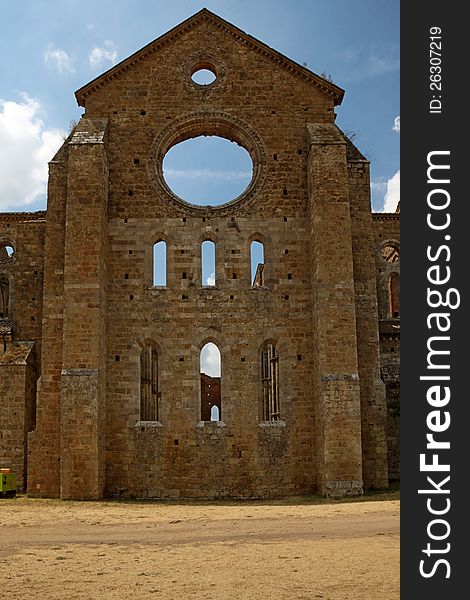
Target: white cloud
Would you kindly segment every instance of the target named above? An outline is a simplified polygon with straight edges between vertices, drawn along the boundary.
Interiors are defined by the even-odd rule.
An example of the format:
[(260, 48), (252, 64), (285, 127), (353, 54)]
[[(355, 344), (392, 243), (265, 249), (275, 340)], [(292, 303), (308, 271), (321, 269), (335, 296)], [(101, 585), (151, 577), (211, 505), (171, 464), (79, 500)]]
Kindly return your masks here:
[(111, 40), (106, 40), (102, 47), (95, 46), (89, 53), (89, 63), (91, 68), (96, 69), (102, 68), (106, 63), (111, 63), (111, 66), (115, 64), (117, 60), (117, 48), (115, 44)]
[(343, 76), (343, 80), (351, 82), (357, 82), (361, 81), (395, 71), (400, 68), (400, 62), (398, 56), (399, 48), (393, 45), (374, 49), (367, 54), (363, 50), (356, 47), (346, 49), (342, 54), (340, 59), (344, 64), (345, 70)]
[(43, 121), (40, 117), (41, 111), (41, 106), (39, 101), (22, 93), (22, 102), (7, 101), (0, 99), (0, 210), (19, 210), (26, 209), (40, 194), (45, 194), (48, 171), (47, 164), (52, 158), (62, 143), (65, 132), (58, 130), (46, 129)]
[(385, 194), (383, 212), (395, 212), (400, 198), (400, 171), (397, 171), (392, 178), (388, 180), (387, 185), (387, 190)]
[(56, 68), (60, 74), (71, 74), (75, 72), (72, 58), (63, 50), (56, 48), (50, 43), (44, 55), (44, 59), (47, 64), (52, 66)]
[(393, 131), (400, 133), (400, 116), (397, 116), (394, 120)]
[(378, 193), (385, 194), (387, 187), (387, 182), (378, 180), (376, 180), (370, 182), (371, 190), (374, 192)]
[(208, 286), (215, 286), (215, 273), (212, 273), (206, 280), (204, 284)]
[(164, 169), (164, 175), (169, 178), (200, 179), (205, 179), (220, 182), (235, 182), (248, 180), (252, 177), (252, 173), (247, 171), (233, 171), (204, 169), (191, 169), (185, 170), (171, 169)]
[(221, 377), (220, 353), (216, 345), (211, 342), (205, 345), (201, 352), (201, 366), (200, 370), (210, 376), (215, 377)]

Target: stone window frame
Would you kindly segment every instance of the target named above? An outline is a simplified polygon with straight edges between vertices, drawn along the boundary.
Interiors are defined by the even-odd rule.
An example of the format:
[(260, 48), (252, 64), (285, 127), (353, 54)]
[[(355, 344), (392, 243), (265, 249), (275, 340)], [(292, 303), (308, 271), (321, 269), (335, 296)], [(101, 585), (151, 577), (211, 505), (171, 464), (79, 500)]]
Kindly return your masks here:
[[(272, 245), (270, 237), (258, 231), (249, 236), (246, 241), (246, 261), (248, 265), (248, 281), (250, 289), (260, 291), (269, 289), (268, 282), (271, 278), (272, 264), (270, 259), (272, 255)], [(254, 287), (252, 283), (251, 262), (251, 246), (254, 241), (261, 243), (263, 246), (263, 256), (264, 260), (263, 267), (263, 286), (259, 287)]]
[[(197, 253), (199, 265), (198, 272), (196, 279), (200, 284), (200, 285), (203, 290), (213, 290), (218, 288), (220, 283), (220, 274), (218, 270), (218, 258), (219, 250), (217, 240), (217, 238), (213, 239), (215, 237), (210, 234), (206, 234), (201, 240), (198, 245), (198, 253)], [(214, 254), (214, 285), (204, 284), (203, 277), (203, 260), (202, 247), (205, 242), (209, 242), (213, 244)]]
[[(160, 419), (161, 413), (161, 368), (160, 359), (161, 353), (157, 344), (152, 340), (146, 340), (141, 346), (140, 345), (138, 378), (139, 382), (139, 415), (138, 424), (141, 425), (161, 423)], [(152, 387), (155, 386), (154, 396), (155, 408), (155, 413), (156, 419), (142, 418), (142, 383), (143, 379), (142, 366), (142, 357), (144, 352), (149, 349), (156, 355), (156, 370), (153, 362), (150, 366), (151, 373), (149, 382)], [(156, 381), (154, 381), (155, 369), (156, 371)]]
[[(152, 287), (157, 289), (160, 288), (166, 288), (168, 285), (168, 246), (167, 241), (160, 236), (152, 245)], [(158, 244), (164, 244), (165, 269), (165, 284), (159, 283), (155, 283), (155, 249)]]
[[(285, 423), (282, 417), (280, 391), (281, 387), (280, 382), (280, 357), (277, 340), (268, 337), (261, 345), (258, 352), (258, 375), (260, 394), (260, 422), (264, 424)], [(269, 349), (274, 348), (275, 353), (272, 359), (269, 358)], [(267, 371), (269, 371), (269, 377), (265, 377)], [(270, 364), (264, 364), (267, 359)], [(275, 365), (273, 370), (272, 368), (273, 363)], [(278, 409), (273, 411), (272, 409)]]
[(8, 263), (14, 260), (16, 255), (16, 247), (14, 243), (9, 239), (5, 238), (0, 238), (0, 251), (2, 248), (11, 247), (13, 250), (11, 256), (2, 257), (1, 251), (0, 254), (0, 264), (3, 264)]
[[(214, 90), (219, 92), (221, 87), (224, 87), (224, 82), (226, 71), (226, 65), (219, 57), (214, 54), (204, 50), (190, 55), (182, 66), (182, 74), (185, 87), (194, 93), (205, 94), (210, 93)], [(210, 71), (215, 75), (215, 80), (208, 84), (200, 84), (194, 81), (192, 77), (195, 73), (203, 68)]]
[[(206, 110), (188, 113), (174, 119), (159, 132), (150, 149), (148, 160), (148, 171), (150, 179), (162, 201), (174, 207), (182, 216), (209, 217), (213, 215), (222, 216), (233, 214), (234, 208), (251, 203), (263, 188), (267, 177), (267, 153), (265, 145), (257, 131), (239, 118), (219, 110)], [(245, 149), (251, 157), (253, 165), (253, 171), (251, 180), (246, 189), (236, 198), (226, 203), (216, 206), (201, 206), (190, 203), (176, 195), (170, 188), (164, 179), (163, 170), (163, 160), (168, 151), (178, 143), (201, 136), (201, 135), (221, 137), (237, 143)]]
[[(148, 289), (158, 291), (167, 289), (174, 283), (173, 270), (173, 257), (170, 251), (171, 245), (171, 241), (168, 235), (159, 230), (157, 231), (152, 231), (150, 236), (147, 239), (145, 251), (144, 274), (146, 285)], [(154, 246), (161, 241), (166, 243), (166, 285), (154, 285)]]
[[(388, 273), (387, 287), (388, 295), (388, 315), (390, 319), (400, 319), (400, 272), (395, 269)], [(398, 311), (394, 311), (394, 290), (392, 288), (394, 277), (396, 282), (398, 289), (396, 293), (398, 301)], [(396, 264), (395, 262), (390, 264)], [(397, 314), (395, 317), (395, 312)]]
[[(4, 272), (0, 272), (0, 308), (6, 306), (6, 312), (2, 315), (0, 311), (0, 320), (7, 320), (10, 318), (11, 310), (11, 278), (8, 273)], [(5, 300), (4, 292), (1, 287), (6, 288), (6, 305)], [(2, 284), (6, 281), (6, 285)]]
[[(225, 422), (224, 417), (227, 413), (226, 406), (224, 409), (224, 387), (223, 383), (224, 379), (224, 364), (230, 361), (227, 350), (229, 350), (218, 336), (212, 335), (208, 335), (202, 339), (196, 347), (197, 349), (197, 362), (198, 384), (198, 403), (197, 407), (198, 415), (197, 427), (201, 428), (208, 427), (225, 427)], [(201, 384), (200, 359), (202, 350), (208, 343), (212, 343), (217, 346), (220, 354), (220, 402), (219, 421), (203, 421), (201, 413), (202, 406), (201, 389)]]
[[(392, 265), (396, 266), (400, 264), (400, 241), (391, 238), (386, 240), (381, 243), (378, 249), (378, 253), (379, 257), (384, 264), (388, 265)], [(388, 246), (394, 248), (398, 253), (398, 260), (392, 262), (387, 260), (383, 255), (383, 249)]]

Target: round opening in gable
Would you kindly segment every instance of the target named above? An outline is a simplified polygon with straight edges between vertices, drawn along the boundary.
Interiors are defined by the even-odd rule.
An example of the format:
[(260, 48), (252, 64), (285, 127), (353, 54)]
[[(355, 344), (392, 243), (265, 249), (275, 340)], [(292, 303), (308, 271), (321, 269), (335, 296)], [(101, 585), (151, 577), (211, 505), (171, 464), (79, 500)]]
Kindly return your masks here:
[(212, 84), (217, 78), (216, 74), (212, 69), (206, 68), (197, 68), (191, 77), (192, 81), (197, 84), (202, 86), (206, 86)]
[(253, 162), (249, 153), (241, 146), (224, 138), (215, 135), (209, 136), (200, 136), (183, 141), (171, 147), (164, 157), (163, 162), (163, 178), (173, 194), (191, 204), (199, 206), (221, 206), (239, 197), (249, 186), (253, 176)]

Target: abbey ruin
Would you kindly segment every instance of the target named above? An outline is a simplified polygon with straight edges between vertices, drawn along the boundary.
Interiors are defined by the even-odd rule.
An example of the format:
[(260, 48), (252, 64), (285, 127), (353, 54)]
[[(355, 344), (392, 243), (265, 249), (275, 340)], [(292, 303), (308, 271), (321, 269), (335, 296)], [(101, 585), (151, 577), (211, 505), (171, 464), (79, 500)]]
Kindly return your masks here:
[[(85, 499), (108, 497), (166, 498), (189, 497), (267, 497), (317, 492), (331, 496), (356, 495), (368, 488), (386, 488), (399, 477), (399, 213), (371, 214), (369, 162), (335, 124), (335, 107), (341, 104), (344, 90), (287, 58), (206, 9), (202, 10), (75, 92), (84, 115), (50, 163), (47, 212), (0, 214), (0, 467), (14, 468), (19, 488), (34, 496)], [(238, 143), (249, 152), (254, 166), (251, 182), (241, 196), (221, 206), (196, 206), (177, 197), (166, 184), (161, 161), (173, 145), (198, 136), (218, 136)], [(221, 376), (212, 380), (200, 374), (200, 351), (208, 341), (216, 344), (221, 356)], [(206, 240), (215, 244), (215, 285), (202, 285), (201, 245)], [(166, 254), (166, 285), (153, 285), (154, 246), (161, 243)], [(250, 250), (253, 241), (263, 244), (264, 258), (254, 283), (250, 276)], [(191, 78), (200, 68), (210, 70), (216, 79), (205, 86)]]

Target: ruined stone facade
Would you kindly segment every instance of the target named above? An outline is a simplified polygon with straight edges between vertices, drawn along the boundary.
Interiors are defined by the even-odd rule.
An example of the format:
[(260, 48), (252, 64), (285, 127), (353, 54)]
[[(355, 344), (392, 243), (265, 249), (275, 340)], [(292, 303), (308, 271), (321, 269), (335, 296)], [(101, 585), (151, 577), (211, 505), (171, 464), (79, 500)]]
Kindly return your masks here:
[[(263, 497), (317, 492), (335, 496), (362, 493), (364, 488), (385, 488), (397, 474), (397, 386), (399, 313), (392, 273), (399, 273), (399, 260), (389, 261), (382, 250), (388, 244), (399, 253), (399, 214), (371, 215), (369, 163), (335, 125), (335, 106), (341, 104), (343, 91), (204, 9), (87, 85), (75, 94), (85, 113), (49, 166), (47, 213), (0, 214), (0, 276), (7, 314), (0, 317), (0, 466), (15, 468), (20, 488), (38, 496), (86, 499), (106, 497)], [(163, 178), (162, 159), (173, 145), (198, 135), (215, 135), (239, 142), (253, 160), (253, 179), (243, 194), (223, 207), (191, 206), (173, 194)], [(201, 419), (200, 349), (211, 340), (221, 352), (220, 421)], [(201, 280), (201, 242), (213, 240), (216, 250), (216, 286), (204, 287)], [(167, 285), (152, 285), (153, 245), (166, 241)], [(264, 264), (254, 286), (250, 279), (250, 243), (254, 240), (264, 243)], [(198, 85), (190, 76), (204, 66), (217, 76), (211, 85)]]

